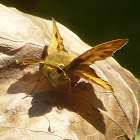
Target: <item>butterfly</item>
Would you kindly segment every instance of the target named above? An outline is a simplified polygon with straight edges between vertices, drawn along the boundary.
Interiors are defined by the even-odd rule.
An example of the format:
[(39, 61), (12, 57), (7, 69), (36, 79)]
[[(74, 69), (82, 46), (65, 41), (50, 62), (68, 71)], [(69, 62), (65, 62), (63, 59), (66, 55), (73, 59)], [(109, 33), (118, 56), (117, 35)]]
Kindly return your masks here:
[(105, 58), (112, 56), (115, 52), (116, 51), (124, 46), (128, 41), (128, 39), (119, 39), (103, 43), (96, 46), (92, 48), (80, 55), (81, 56), (76, 57), (68, 53), (63, 44), (63, 39), (60, 34), (56, 25), (56, 23), (54, 19), (52, 19), (53, 23), (53, 33), (51, 41), (49, 46), (45, 53), (46, 54), (43, 60), (36, 60), (28, 58), (22, 58), (16, 59), (16, 63), (17, 62), (22, 65), (38, 64), (42, 64), (42, 70), (44, 74), (53, 87), (56, 88), (54, 87), (69, 85), (69, 87), (71, 87), (71, 83), (76, 80), (74, 79), (81, 78), (94, 83), (114, 93), (116, 92), (114, 88), (106, 81), (100, 78), (92, 68), (90, 68), (90, 65), (94, 63), (95, 61), (107, 59)]

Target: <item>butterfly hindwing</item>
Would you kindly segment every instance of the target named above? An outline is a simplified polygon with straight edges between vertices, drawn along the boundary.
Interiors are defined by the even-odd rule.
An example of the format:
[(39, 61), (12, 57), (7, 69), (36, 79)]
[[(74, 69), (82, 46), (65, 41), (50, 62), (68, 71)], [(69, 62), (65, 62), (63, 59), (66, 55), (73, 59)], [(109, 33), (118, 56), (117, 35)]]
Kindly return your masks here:
[(79, 77), (83, 78), (96, 84), (99, 85), (104, 88), (111, 91), (111, 92), (115, 93), (116, 92), (112, 86), (107, 82), (101, 79), (95, 72), (92, 68), (88, 67), (84, 66), (86, 67), (81, 67), (73, 73), (75, 75)]

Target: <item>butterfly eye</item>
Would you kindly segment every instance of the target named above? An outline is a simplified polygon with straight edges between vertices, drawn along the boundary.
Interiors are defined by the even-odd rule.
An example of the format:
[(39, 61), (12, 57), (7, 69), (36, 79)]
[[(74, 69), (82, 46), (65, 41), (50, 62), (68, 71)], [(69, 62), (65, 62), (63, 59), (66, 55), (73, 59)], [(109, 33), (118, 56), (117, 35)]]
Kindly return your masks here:
[(59, 74), (63, 73), (63, 72), (59, 67), (57, 71), (58, 73)]
[(58, 72), (57, 70), (58, 74), (59, 74), (63, 73), (64, 67), (64, 65), (60, 64), (58, 67)]
[(58, 67), (63, 70), (64, 70), (64, 65), (62, 64), (61, 63)]

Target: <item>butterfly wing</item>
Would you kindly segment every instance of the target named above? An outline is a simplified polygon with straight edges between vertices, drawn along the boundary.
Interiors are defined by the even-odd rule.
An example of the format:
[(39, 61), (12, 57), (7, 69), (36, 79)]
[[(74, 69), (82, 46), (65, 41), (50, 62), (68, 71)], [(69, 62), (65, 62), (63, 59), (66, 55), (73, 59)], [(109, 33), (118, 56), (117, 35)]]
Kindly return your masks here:
[(113, 55), (115, 52), (116, 51), (124, 46), (128, 41), (128, 39), (117, 39), (119, 40), (115, 40), (107, 42), (106, 43), (100, 44), (87, 51), (78, 57), (73, 60), (70, 64), (68, 70), (69, 68), (69, 71), (73, 70), (77, 70), (80, 65), (90, 65), (94, 63), (95, 61), (99, 60), (103, 60), (108, 57)]
[(59, 33), (58, 29), (56, 25), (56, 23), (54, 19), (52, 19), (53, 21), (53, 35), (48, 49), (48, 53), (47, 51), (48, 55), (58, 54), (56, 53), (63, 51), (67, 51), (64, 49), (63, 40), (63, 39)]
[(51, 41), (49, 47), (45, 45), (43, 53), (44, 56), (43, 57), (44, 60), (37, 60), (25, 58), (17, 59), (16, 62), (22, 65), (26, 65), (39, 63), (43, 63), (48, 55), (58, 54), (56, 53), (64, 51), (66, 52), (65, 48), (64, 50), (63, 40), (60, 34), (59, 35), (58, 27), (57, 29), (56, 23), (54, 19), (52, 19), (53, 23), (53, 33)]
[(101, 86), (102, 87), (113, 92), (114, 93), (116, 93), (115, 89), (107, 82), (103, 80), (98, 76), (97, 75), (93, 69), (89, 67), (80, 67), (78, 70), (73, 73), (74, 75), (85, 79), (94, 83)]
[(123, 47), (128, 41), (127, 39), (118, 39), (120, 40), (115, 40), (105, 43), (98, 45), (91, 49), (87, 51), (78, 57), (73, 60), (67, 67), (67, 69), (71, 76), (76, 76), (80, 77), (97, 84), (104, 88), (113, 92), (114, 94), (115, 92), (115, 91), (113, 87), (107, 82), (103, 80), (98, 76), (97, 75), (94, 70), (89, 67), (89, 65), (93, 64), (95, 61), (99, 60), (103, 60), (108, 57), (113, 55), (115, 52), (117, 50)]

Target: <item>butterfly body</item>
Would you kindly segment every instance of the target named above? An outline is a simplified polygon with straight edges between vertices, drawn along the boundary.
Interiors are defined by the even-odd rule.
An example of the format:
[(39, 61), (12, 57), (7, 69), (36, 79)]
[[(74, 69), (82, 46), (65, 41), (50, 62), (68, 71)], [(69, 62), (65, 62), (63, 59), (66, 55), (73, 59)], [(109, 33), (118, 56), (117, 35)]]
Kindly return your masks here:
[(111, 85), (106, 81), (105, 81), (98, 76), (94, 70), (89, 67), (93, 63), (98, 60), (103, 60), (108, 57), (113, 55), (116, 51), (124, 46), (128, 41), (128, 39), (121, 39), (115, 40), (100, 44), (94, 47), (77, 57), (75, 57), (68, 53), (63, 44), (63, 40), (60, 34), (59, 33), (55, 20), (53, 18), (53, 33), (51, 41), (49, 46), (45, 54), (47, 54), (43, 60), (35, 60), (27, 58), (22, 58), (15, 60), (19, 63), (23, 64), (23, 65), (40, 63), (41, 65), (42, 63), (42, 69), (44, 74), (47, 78), (53, 87), (57, 87), (61, 85), (69, 85), (70, 88), (72, 82), (74, 81), (74, 82), (79, 78), (84, 78), (84, 79), (94, 83), (114, 93), (116, 92), (112, 85)]
[(60, 52), (56, 54), (50, 55), (49, 55), (45, 58), (45, 62), (43, 66), (43, 70), (42, 68), (44, 74), (48, 79), (52, 86), (55, 88), (60, 85), (64, 85), (68, 83), (69, 82), (68, 78), (64, 75), (63, 71), (66, 66), (70, 64), (70, 63), (74, 58), (73, 56), (68, 53), (64, 51), (65, 52)]

